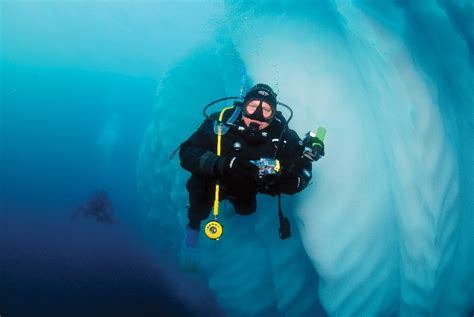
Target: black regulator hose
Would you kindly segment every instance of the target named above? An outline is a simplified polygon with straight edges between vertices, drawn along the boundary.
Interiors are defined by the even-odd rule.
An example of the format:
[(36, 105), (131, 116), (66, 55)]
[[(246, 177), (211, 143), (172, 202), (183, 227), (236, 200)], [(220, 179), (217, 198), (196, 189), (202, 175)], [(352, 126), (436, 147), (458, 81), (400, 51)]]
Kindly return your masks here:
[(293, 116), (293, 110), (287, 105), (283, 103), (278, 101), (277, 104), (282, 106), (289, 110), (290, 112), (290, 116), (286, 121), (286, 125), (288, 125), (288, 124), (291, 120)]
[[(202, 112), (205, 117), (205, 118), (210, 119), (209, 115), (206, 112), (209, 107), (217, 103), (227, 100), (233, 100), (240, 99), (242, 98), (238, 97), (232, 96), (234, 97), (226, 97), (215, 100), (208, 104), (203, 108)], [(290, 114), (289, 118), (286, 120), (287, 124), (290, 122), (293, 117), (293, 110), (287, 105), (283, 103), (278, 101), (277, 104), (282, 106), (289, 110)]]
[(207, 114), (206, 112), (209, 107), (213, 105), (222, 101), (234, 99), (239, 99), (239, 97), (224, 97), (226, 98), (221, 98), (214, 101), (208, 104), (204, 107), (202, 111), (204, 116), (208, 119), (211, 120), (211, 119)]

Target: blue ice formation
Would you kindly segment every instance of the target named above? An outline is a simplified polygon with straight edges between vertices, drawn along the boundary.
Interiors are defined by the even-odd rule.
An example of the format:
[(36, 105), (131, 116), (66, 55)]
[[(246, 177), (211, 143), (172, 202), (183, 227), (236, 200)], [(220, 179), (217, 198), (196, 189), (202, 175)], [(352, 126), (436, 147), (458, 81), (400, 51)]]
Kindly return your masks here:
[(189, 175), (180, 168), (177, 160), (167, 160), (170, 151), (193, 132), (202, 120), (201, 109), (208, 102), (223, 96), (238, 95), (242, 68), (246, 69), (249, 82), (266, 82), (278, 90), (280, 100), (291, 105), (296, 113), (291, 125), (300, 135), (321, 125), (327, 128), (326, 157), (314, 165), (314, 184), (298, 196), (284, 199), (296, 233), (290, 241), (278, 240), (275, 200), (259, 196), (258, 212), (250, 217), (233, 216), (229, 206), (221, 219), (226, 229), (223, 239), (216, 243), (202, 238), (203, 270), (220, 304), (230, 316), (311, 316), (326, 313), (332, 316), (465, 316), (474, 309), (474, 219), (472, 215), (474, 203), (474, 115), (474, 34), (472, 1), (345, 1), (261, 1), (251, 5), (244, 0), (230, 2), (221, 17), (216, 17), (216, 38), (197, 47), (169, 69), (158, 87), (154, 118), (145, 135), (138, 167), (140, 193), (147, 207), (149, 223), (160, 230), (159, 238), (177, 250), (186, 225), (186, 202), (185, 181)]

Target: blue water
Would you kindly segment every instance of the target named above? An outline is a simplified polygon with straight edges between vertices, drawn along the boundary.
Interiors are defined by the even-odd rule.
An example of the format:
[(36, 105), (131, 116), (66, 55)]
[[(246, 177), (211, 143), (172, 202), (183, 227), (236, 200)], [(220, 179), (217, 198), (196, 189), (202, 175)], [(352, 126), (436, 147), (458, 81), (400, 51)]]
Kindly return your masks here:
[[(107, 316), (127, 316), (188, 315), (189, 310), (179, 302), (179, 295), (169, 293), (173, 283), (169, 276), (181, 274), (172, 267), (164, 253), (155, 254), (140, 232), (139, 206), (136, 193), (135, 165), (144, 127), (150, 115), (156, 82), (150, 79), (138, 79), (123, 75), (80, 70), (62, 67), (35, 67), (3, 62), (2, 67), (2, 137), (0, 239), (0, 309), (2, 316)], [(70, 220), (74, 210), (87, 199), (92, 191), (104, 186), (110, 194), (118, 224), (106, 226), (89, 219)], [(115, 150), (114, 158), (105, 166), (95, 143), (100, 126), (113, 107), (114, 112), (127, 118), (120, 144)]]
[[(118, 69), (105, 70), (99, 65), (83, 68), (76, 65), (70, 60), (59, 62), (44, 61), (62, 53), (53, 51), (49, 55), (34, 54), (42, 48), (31, 42), (32, 52), (24, 55), (16, 48), (19, 29), (14, 25), (22, 25), (25, 38), (33, 41), (51, 23), (54, 33), (63, 37), (80, 36), (82, 32), (71, 34), (55, 26), (74, 5), (57, 3), (39, 4), (20, 2), (1, 3), (2, 32), (0, 141), (0, 316), (186, 316), (207, 314), (214, 300), (201, 281), (180, 272), (173, 264), (165, 250), (160, 251), (145, 239), (141, 227), (140, 208), (136, 187), (136, 163), (145, 127), (149, 123), (160, 72), (153, 76), (129, 74)], [(97, 188), (107, 188), (118, 224), (104, 226), (89, 218), (71, 221), (71, 215)], [(124, 118), (120, 128), (120, 140), (113, 150), (113, 158), (106, 160), (98, 142), (98, 136), (109, 118), (114, 115)], [(191, 286), (205, 294), (193, 298), (176, 290), (177, 279), (185, 287)], [(108, 8), (100, 9), (93, 5), (77, 4), (86, 15), (103, 12)], [(83, 15), (75, 14), (73, 25), (79, 25)], [(39, 19), (52, 14), (49, 22)], [(41, 20), (34, 22), (30, 20), (32, 16)]]
[[(474, 52), (474, 5), (471, 0), (383, 1), (364, 0), (278, 1), (231, 1), (43, 2), (8, 0), (0, 2), (0, 316), (302, 316), (471, 316), (474, 311), (474, 223), (473, 212), (474, 164)], [(179, 267), (180, 247), (186, 223), (184, 184), (189, 174), (167, 155), (202, 123), (202, 106), (215, 99), (236, 94), (256, 82), (266, 82), (277, 90), (280, 100), (292, 106), (295, 115), (290, 126), (301, 135), (320, 126), (327, 127), (326, 156), (313, 166), (313, 184), (298, 196), (283, 196), (283, 207), (291, 221), (293, 237), (282, 242), (277, 236), (276, 200), (259, 196), (257, 214), (239, 218), (223, 206), (224, 235), (218, 243), (201, 238), (202, 266), (200, 273), (183, 272)], [(114, 224), (104, 224), (91, 217), (71, 217), (99, 189), (106, 189), (113, 206)]]

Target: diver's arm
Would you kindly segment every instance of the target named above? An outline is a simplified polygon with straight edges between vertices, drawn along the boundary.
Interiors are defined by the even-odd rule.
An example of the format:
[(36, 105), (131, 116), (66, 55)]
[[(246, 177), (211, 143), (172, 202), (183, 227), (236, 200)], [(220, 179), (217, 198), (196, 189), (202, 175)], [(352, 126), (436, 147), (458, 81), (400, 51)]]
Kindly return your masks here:
[(301, 141), (297, 134), (292, 130), (288, 130), (288, 145), (286, 150), (291, 159), (283, 166), (282, 173), (278, 181), (278, 191), (281, 193), (292, 195), (301, 191), (307, 187), (312, 177), (312, 163), (309, 159), (302, 155)]
[(211, 120), (205, 120), (201, 126), (182, 144), (179, 153), (181, 166), (193, 174), (211, 177), (215, 176), (215, 166), (218, 156), (212, 150), (214, 146), (214, 143), (212, 139), (215, 136), (213, 132), (213, 124)]

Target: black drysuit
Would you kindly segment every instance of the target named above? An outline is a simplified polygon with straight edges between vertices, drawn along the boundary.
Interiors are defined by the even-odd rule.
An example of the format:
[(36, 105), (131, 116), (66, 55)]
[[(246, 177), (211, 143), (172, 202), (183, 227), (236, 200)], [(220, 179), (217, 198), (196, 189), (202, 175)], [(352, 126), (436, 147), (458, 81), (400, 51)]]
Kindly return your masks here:
[[(282, 114), (279, 111), (268, 127), (258, 133), (261, 137), (256, 140), (247, 133), (231, 129), (221, 137), (221, 157), (216, 155), (217, 143), (217, 136), (213, 120), (206, 119), (202, 124), (181, 146), (179, 153), (182, 167), (192, 173), (186, 187), (189, 193), (189, 207), (188, 211), (189, 227), (193, 229), (199, 229), (201, 221), (207, 219), (214, 201), (216, 180), (219, 180), (220, 188), (220, 199), (228, 199), (234, 206), (237, 213), (247, 215), (256, 211), (256, 194), (260, 192), (271, 195), (275, 195), (279, 193), (294, 194), (304, 189), (308, 184), (311, 178), (311, 161), (302, 156), (302, 143), (296, 132), (290, 129), (285, 129), (286, 122)], [(257, 160), (261, 158), (275, 158), (280, 161), (281, 169), (280, 176), (269, 183), (252, 179), (236, 181), (225, 177), (217, 169), (217, 161), (226, 157), (236, 157), (248, 160)], [(224, 112), (224, 120), (226, 122), (236, 108)], [(245, 127), (240, 114), (235, 124)], [(218, 113), (211, 115), (214, 120), (218, 118)], [(266, 137), (261, 136), (261, 132), (267, 132)]]

